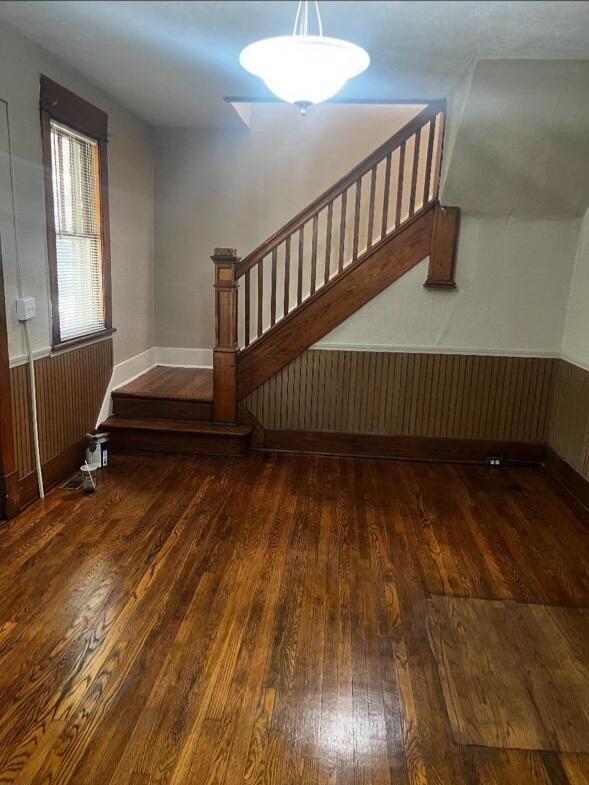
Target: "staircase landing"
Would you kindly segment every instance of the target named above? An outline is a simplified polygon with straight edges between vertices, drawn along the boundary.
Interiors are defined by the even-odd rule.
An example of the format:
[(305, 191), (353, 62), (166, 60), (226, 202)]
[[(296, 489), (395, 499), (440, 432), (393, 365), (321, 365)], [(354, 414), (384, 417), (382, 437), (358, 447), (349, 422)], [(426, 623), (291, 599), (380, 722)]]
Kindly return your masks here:
[(252, 430), (250, 426), (230, 424), (218, 424), (213, 422), (213, 375), (211, 369), (201, 369), (157, 366), (112, 392), (113, 414), (100, 427), (110, 432), (110, 448), (112, 452), (138, 451), (202, 454), (239, 455), (245, 451)]
[(213, 378), (212, 369), (208, 369), (156, 366), (127, 384), (119, 388), (115, 391), (118, 396), (133, 397), (147, 397), (160, 400), (185, 400), (205, 402), (213, 402)]

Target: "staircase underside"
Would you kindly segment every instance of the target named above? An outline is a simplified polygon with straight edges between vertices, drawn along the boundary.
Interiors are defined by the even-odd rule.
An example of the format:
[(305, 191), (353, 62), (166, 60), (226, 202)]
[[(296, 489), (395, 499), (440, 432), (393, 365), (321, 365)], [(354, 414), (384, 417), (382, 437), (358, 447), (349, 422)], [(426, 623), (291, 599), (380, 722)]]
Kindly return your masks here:
[(394, 235), (378, 243), (358, 260), (247, 348), (238, 354), (237, 372), (238, 398), (242, 399), (279, 370), (341, 323), (431, 253), (434, 224), (434, 204), (405, 225)]
[(212, 423), (212, 370), (157, 366), (126, 385), (112, 392), (113, 413), (100, 427), (110, 433), (110, 452), (140, 451), (197, 454), (240, 455), (245, 452), (252, 428), (248, 425)]

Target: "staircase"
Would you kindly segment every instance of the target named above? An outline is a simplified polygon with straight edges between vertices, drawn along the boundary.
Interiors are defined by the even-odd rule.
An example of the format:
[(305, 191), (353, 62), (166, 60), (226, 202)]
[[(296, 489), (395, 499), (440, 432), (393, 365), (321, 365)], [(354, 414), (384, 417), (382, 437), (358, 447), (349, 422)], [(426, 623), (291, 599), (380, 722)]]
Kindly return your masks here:
[(110, 450), (115, 453), (129, 451), (149, 451), (196, 454), (241, 455), (245, 452), (252, 427), (247, 425), (212, 423), (213, 411), (212, 370), (204, 369), (172, 368), (157, 366), (130, 383), (112, 392), (113, 414), (102, 424), (101, 429), (110, 432)]
[(433, 102), (329, 189), (241, 261), (230, 247), (214, 249), (216, 338), (213, 371), (185, 369), (156, 369), (113, 393), (113, 415), (102, 426), (111, 432), (111, 450), (134, 449), (181, 452), (241, 454), (245, 449), (252, 429), (250, 424), (238, 424), (239, 401), (429, 255), (427, 288), (454, 289), (454, 258), (459, 225), (459, 210), (439, 205), (438, 196), (446, 102)]

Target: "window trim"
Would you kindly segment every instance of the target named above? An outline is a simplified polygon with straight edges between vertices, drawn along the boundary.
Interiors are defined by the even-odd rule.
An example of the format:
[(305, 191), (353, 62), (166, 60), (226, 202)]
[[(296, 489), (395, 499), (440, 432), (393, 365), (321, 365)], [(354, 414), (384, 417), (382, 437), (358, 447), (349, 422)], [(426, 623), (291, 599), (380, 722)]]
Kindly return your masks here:
[[(46, 225), (52, 317), (52, 349), (57, 350), (105, 337), (113, 333), (112, 320), (112, 299), (110, 233), (108, 194), (108, 170), (107, 153), (108, 115), (104, 112), (42, 74), (40, 81), (40, 106), (45, 195)], [(102, 281), (105, 325), (103, 329), (87, 333), (73, 338), (62, 340), (60, 334), (56, 241), (54, 210), (50, 120), (58, 122), (95, 140), (98, 145), (98, 157), (100, 200), (102, 271)]]

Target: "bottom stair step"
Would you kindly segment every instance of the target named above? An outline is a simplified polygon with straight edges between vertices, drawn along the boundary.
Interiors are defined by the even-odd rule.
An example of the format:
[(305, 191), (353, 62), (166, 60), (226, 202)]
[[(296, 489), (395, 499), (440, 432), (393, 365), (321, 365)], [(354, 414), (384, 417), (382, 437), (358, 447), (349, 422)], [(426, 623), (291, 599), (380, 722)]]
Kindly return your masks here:
[(113, 415), (100, 425), (100, 429), (110, 432), (109, 449), (114, 453), (128, 451), (145, 451), (194, 454), (243, 455), (247, 448), (252, 425), (222, 424), (193, 420), (159, 419), (145, 419), (129, 418)]

